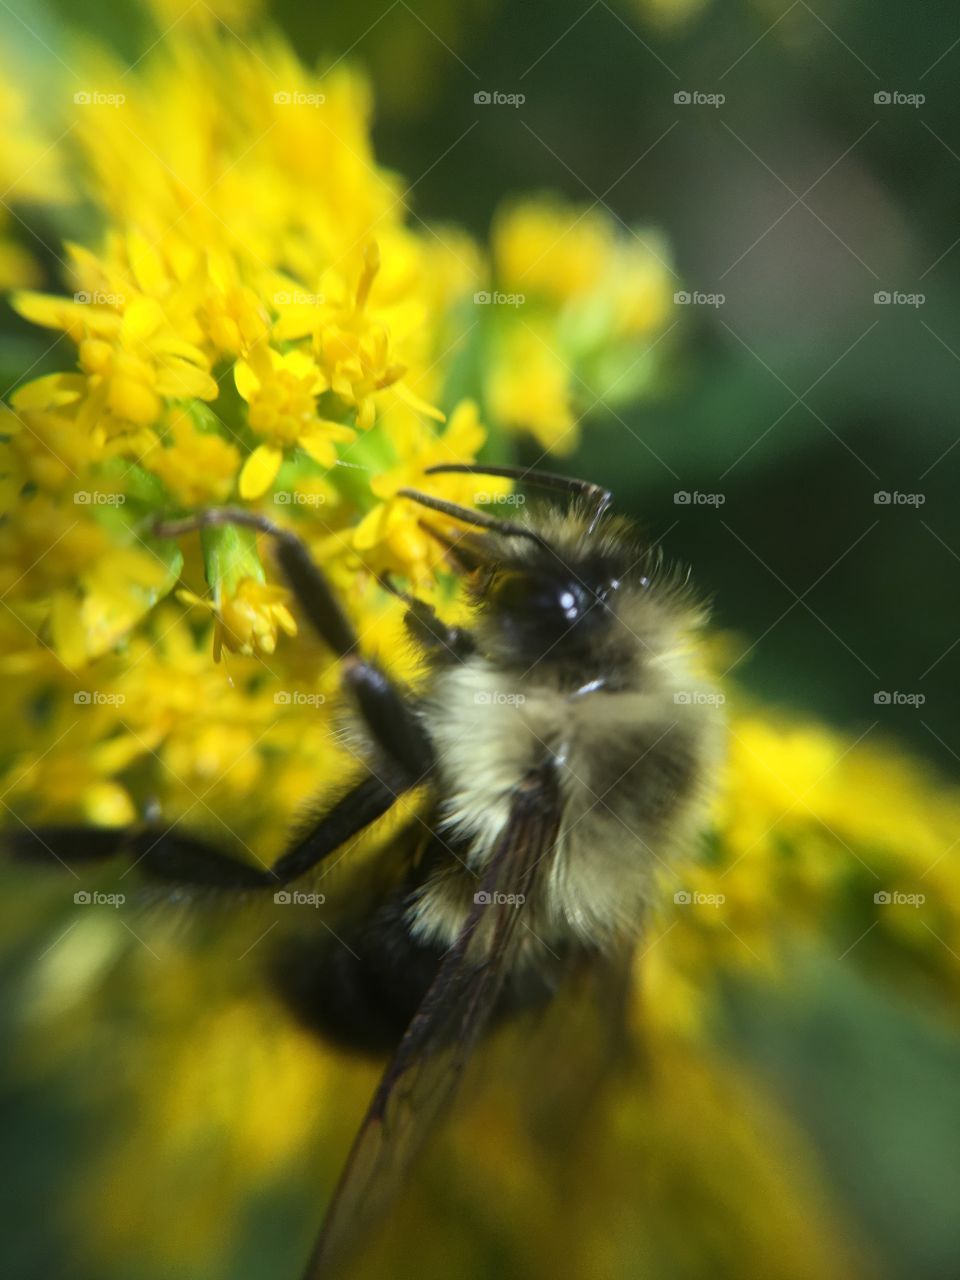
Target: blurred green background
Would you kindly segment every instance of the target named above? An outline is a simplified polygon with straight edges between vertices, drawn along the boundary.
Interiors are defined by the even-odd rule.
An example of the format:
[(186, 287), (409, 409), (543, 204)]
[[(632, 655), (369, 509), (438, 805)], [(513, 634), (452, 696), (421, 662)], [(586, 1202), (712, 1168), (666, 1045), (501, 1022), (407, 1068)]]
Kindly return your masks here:
[[(958, 386), (960, 382), (960, 101), (954, 86), (960, 58), (960, 16), (933, 5), (920, 11), (895, 2), (655, 4), (394, 2), (305, 5), (277, 0), (269, 12), (304, 60), (325, 67), (345, 55), (370, 71), (378, 103), (374, 135), (379, 160), (407, 175), (418, 216), (461, 223), (485, 240), (494, 209), (510, 194), (550, 190), (609, 209), (622, 223), (659, 226), (673, 243), (678, 289), (725, 295), (722, 306), (677, 305), (677, 346), (654, 396), (615, 417), (598, 406), (567, 469), (613, 488), (620, 507), (638, 516), (713, 598), (717, 624), (734, 635), (735, 675), (745, 693), (859, 734), (873, 724), (956, 776), (960, 542)], [(832, 1171), (832, 1188), (876, 1247), (887, 1275), (953, 1276), (959, 1271), (956, 1076), (960, 1050), (955, 1034), (868, 991), (821, 959), (804, 970), (791, 1006), (741, 987), (730, 991), (732, 1045), (770, 1077)], [(69, 28), (105, 39), (134, 63), (157, 37), (153, 22), (134, 2), (6, 0), (0, 20), (4, 42), (42, 78)], [(49, 1187), (49, 1157), (69, 1125), (41, 1099), (13, 1094), (4, 1114), (29, 1118), (14, 1132), (24, 1205)], [(1, 369), (5, 388), (39, 358), (30, 376), (61, 366), (59, 354), (43, 359), (45, 338), (3, 308)], [(23, 237), (57, 281), (52, 252), (62, 228), (51, 213)], [(58, 1274), (59, 1254), (37, 1261), (33, 1239), (18, 1256), (21, 1273)], [(526, 95), (520, 108), (475, 105), (482, 89)], [(678, 490), (724, 495), (723, 506), (676, 504)], [(924, 695), (923, 705), (877, 705), (879, 690)], [(720, 106), (675, 102), (677, 92), (725, 95)], [(876, 303), (875, 293), (923, 294), (922, 305)], [(922, 495), (922, 503), (875, 503), (876, 492)], [(923, 105), (874, 101), (882, 93), (923, 94)], [(541, 456), (531, 441), (520, 446), (526, 462)]]

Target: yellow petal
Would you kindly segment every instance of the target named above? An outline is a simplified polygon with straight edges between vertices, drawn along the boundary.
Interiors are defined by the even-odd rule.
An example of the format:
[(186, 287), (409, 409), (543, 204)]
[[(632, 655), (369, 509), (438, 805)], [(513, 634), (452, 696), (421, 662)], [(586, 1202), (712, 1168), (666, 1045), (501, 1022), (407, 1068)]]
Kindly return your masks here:
[(186, 361), (172, 360), (158, 370), (156, 388), (161, 395), (177, 398), (197, 398), (210, 401), (218, 396), (219, 389), (215, 379), (207, 372)]
[(39, 378), (19, 388), (10, 398), (13, 406), (19, 410), (41, 409), (57, 407), (74, 402), (85, 391), (86, 381), (82, 375), (57, 373)]
[(124, 342), (136, 343), (147, 339), (159, 329), (164, 322), (164, 312), (158, 301), (151, 298), (142, 297), (133, 301), (124, 313), (121, 328), (121, 337)]
[(249, 500), (259, 497), (271, 486), (276, 477), (283, 459), (283, 451), (263, 443), (246, 460), (241, 472), (239, 482), (239, 493), (242, 498)]
[(249, 364), (246, 360), (238, 360), (234, 367), (234, 378), (237, 391), (244, 400), (249, 402), (261, 386), (259, 379)]
[(370, 550), (386, 537), (389, 525), (389, 507), (384, 504), (380, 504), (371, 511), (366, 514), (354, 530), (353, 540), (355, 547), (359, 550)]
[(193, 592), (187, 589), (179, 589), (175, 593), (177, 599), (189, 606), (199, 606), (211, 612), (216, 612), (216, 607), (212, 600), (201, 598)]
[(155, 295), (161, 292), (167, 282), (167, 278), (162, 259), (156, 249), (140, 232), (132, 231), (127, 235), (127, 252), (132, 272), (139, 287), (146, 293)]
[(329, 436), (318, 431), (308, 435), (301, 435), (298, 440), (299, 446), (315, 461), (324, 467), (331, 468), (336, 464), (336, 452), (333, 441)]
[(443, 412), (416, 394), (402, 382), (396, 382), (393, 388), (400, 399), (417, 412), (424, 414), (440, 422), (445, 422), (445, 416)]

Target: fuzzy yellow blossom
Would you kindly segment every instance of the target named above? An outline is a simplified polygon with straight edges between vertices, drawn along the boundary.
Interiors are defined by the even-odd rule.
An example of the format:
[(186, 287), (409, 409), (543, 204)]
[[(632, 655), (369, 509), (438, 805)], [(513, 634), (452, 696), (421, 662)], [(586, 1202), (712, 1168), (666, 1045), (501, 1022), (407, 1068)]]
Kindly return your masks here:
[(543, 448), (561, 456), (574, 450), (579, 440), (578, 421), (573, 412), (569, 368), (547, 337), (542, 335), (532, 326), (518, 327), (501, 337), (498, 362), (487, 380), (487, 393), (493, 418), (507, 426), (532, 431)]
[(42, 271), (34, 256), (35, 242), (30, 234), (29, 221), (20, 210), (27, 204), (64, 204), (71, 198), (64, 174), (63, 152), (55, 146), (55, 135), (48, 137), (44, 128), (38, 125), (40, 113), (16, 75), (13, 59), (8, 52), (0, 63), (0, 132), (4, 140), (0, 152), (0, 190), (3, 194), (3, 204), (0, 208), (0, 289), (38, 285), (42, 278)]
[(674, 280), (667, 247), (660, 235), (620, 227), (606, 212), (544, 197), (509, 204), (495, 220), (493, 235), (493, 304), (490, 308), (492, 359), (487, 377), (487, 395), (494, 420), (532, 432), (546, 451), (571, 452), (578, 444), (580, 422), (636, 396), (646, 386), (661, 361), (653, 351), (669, 325)]

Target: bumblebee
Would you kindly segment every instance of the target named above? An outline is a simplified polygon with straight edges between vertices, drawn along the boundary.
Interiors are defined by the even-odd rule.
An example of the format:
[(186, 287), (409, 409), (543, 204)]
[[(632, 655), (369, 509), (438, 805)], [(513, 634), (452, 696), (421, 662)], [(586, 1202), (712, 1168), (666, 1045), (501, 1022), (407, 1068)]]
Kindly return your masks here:
[(392, 1055), (353, 1145), (305, 1277), (335, 1275), (360, 1233), (381, 1212), (454, 1093), (469, 1056), (493, 1020), (551, 999), (570, 972), (601, 961), (626, 970), (656, 891), (657, 871), (688, 850), (698, 834), (723, 740), (714, 696), (695, 672), (692, 641), (707, 615), (682, 574), (664, 568), (660, 553), (610, 510), (611, 494), (587, 481), (505, 467), (444, 465), (427, 472), (500, 476), (565, 495), (567, 502), (506, 520), (410, 489), (400, 494), (424, 508), (423, 526), (441, 543), (468, 596), (470, 626), (447, 626), (429, 605), (384, 582), (406, 604), (405, 625), (422, 654), (427, 676), (414, 696), (361, 653), (356, 634), (324, 575), (294, 533), (246, 510), (214, 509), (153, 525), (152, 535), (166, 539), (213, 525), (240, 524), (266, 533), (302, 613), (337, 659), (364, 761), (363, 775), (303, 831), (270, 869), (239, 860), (179, 830), (62, 828), (13, 836), (14, 852), (33, 859), (133, 858), (150, 881), (249, 894), (280, 892), (316, 871), (412, 790), (426, 791), (426, 816), (404, 827), (378, 855), (385, 870), (376, 893), (361, 895), (335, 940), (290, 947), (276, 975), (293, 1007), (324, 1034), (351, 1047)]

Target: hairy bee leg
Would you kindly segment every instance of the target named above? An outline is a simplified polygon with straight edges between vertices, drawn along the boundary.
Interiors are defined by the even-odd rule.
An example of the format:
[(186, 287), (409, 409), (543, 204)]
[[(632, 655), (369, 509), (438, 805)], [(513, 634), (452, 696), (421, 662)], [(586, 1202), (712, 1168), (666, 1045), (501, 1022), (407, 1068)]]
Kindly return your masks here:
[(382, 586), (408, 606), (404, 619), (405, 624), (412, 637), (424, 647), (436, 653), (445, 650), (450, 658), (462, 660), (476, 651), (474, 635), (468, 629), (444, 624), (430, 604), (397, 587), (389, 575), (384, 575), (379, 579)]
[(409, 784), (406, 776), (382, 770), (383, 777), (371, 774), (344, 795), (321, 819), (309, 826), (271, 868), (240, 860), (173, 826), (163, 829), (155, 826), (126, 828), (86, 827), (69, 825), (36, 829), (21, 828), (0, 833), (0, 851), (15, 860), (58, 866), (68, 870), (121, 857), (131, 860), (148, 880), (177, 885), (242, 890), (278, 888), (291, 882), (324, 860), (388, 810)]
[(414, 600), (405, 616), (405, 624), (414, 639), (418, 641), (422, 646), (435, 652), (446, 651), (449, 657), (461, 661), (476, 651), (475, 639), (471, 632), (463, 628), (444, 624), (429, 605), (419, 600)]
[(212, 508), (181, 520), (155, 522), (150, 530), (155, 537), (172, 537), (201, 528), (234, 523), (260, 530), (275, 540), (278, 561), (299, 605), (322, 640), (343, 661), (342, 681), (354, 698), (372, 738), (390, 760), (415, 782), (433, 767), (433, 750), (415, 712), (380, 668), (360, 655), (358, 638), (329, 583), (300, 538), (257, 513), (228, 508)]

